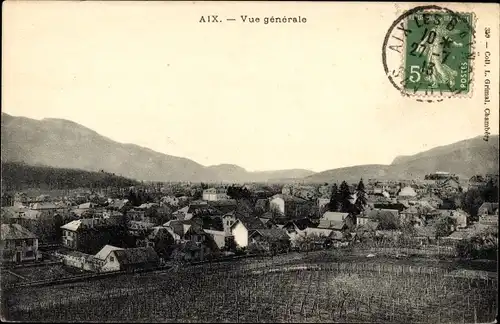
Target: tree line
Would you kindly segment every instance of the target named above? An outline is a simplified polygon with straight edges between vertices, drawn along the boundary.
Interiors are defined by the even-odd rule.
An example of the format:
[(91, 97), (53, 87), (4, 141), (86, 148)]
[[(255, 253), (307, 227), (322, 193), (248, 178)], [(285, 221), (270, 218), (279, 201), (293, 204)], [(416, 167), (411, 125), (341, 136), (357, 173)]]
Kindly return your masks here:
[(477, 218), (478, 208), (485, 202), (498, 203), (499, 197), (499, 191), (498, 182), (490, 178), (485, 185), (477, 187), (471, 188), (461, 196), (460, 202), (463, 209), (470, 214), (473, 218)]
[(136, 207), (146, 203), (154, 203), (155, 201), (155, 197), (150, 193), (140, 189), (139, 190), (131, 189), (130, 189), (126, 197), (132, 206), (136, 206)]
[(45, 166), (33, 166), (18, 162), (2, 162), (2, 186), (7, 190), (21, 190), (29, 188), (56, 189), (98, 188), (115, 187), (127, 187), (137, 185), (136, 181), (104, 171), (96, 172), (85, 171), (76, 169), (56, 168)]
[(361, 178), (356, 188), (356, 198), (353, 204), (352, 199), (351, 194), (352, 196), (349, 186), (346, 181), (342, 181), (342, 182), (339, 188), (336, 183), (333, 184), (330, 196), (330, 200), (328, 204), (328, 210), (334, 212), (339, 212), (359, 214), (364, 209), (367, 204), (367, 195), (365, 190), (365, 186)]

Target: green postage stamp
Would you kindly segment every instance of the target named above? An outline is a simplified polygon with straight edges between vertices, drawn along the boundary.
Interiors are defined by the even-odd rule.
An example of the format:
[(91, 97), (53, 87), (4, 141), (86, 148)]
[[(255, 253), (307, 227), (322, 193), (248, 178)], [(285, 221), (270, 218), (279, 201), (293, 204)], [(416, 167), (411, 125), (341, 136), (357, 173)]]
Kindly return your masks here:
[(418, 7), (405, 13), (391, 28), (385, 39), (383, 52), (384, 67), (393, 85), (401, 91), (405, 96), (430, 97), (447, 97), (468, 96), (472, 93), (474, 46), (474, 14), (470, 12), (457, 12), (434, 6)]
[(472, 37), (470, 30), (473, 17), (471, 13), (446, 14), (436, 13), (418, 13), (408, 17), (407, 28), (414, 31), (406, 36), (405, 67), (407, 81), (404, 84), (407, 91), (420, 91), (424, 90), (442, 92), (468, 93), (470, 89), (471, 75), (469, 60), (471, 55)]

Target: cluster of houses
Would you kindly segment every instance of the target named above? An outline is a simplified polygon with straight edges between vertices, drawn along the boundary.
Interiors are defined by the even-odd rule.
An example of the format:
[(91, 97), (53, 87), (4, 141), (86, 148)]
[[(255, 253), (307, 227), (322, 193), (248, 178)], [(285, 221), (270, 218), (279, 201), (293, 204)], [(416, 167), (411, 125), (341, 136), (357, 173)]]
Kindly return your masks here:
[(373, 180), (369, 181), (366, 190), (368, 194), (381, 195), (386, 197), (403, 196), (413, 196), (431, 194), (442, 196), (450, 195), (458, 193), (462, 190), (466, 190), (468, 188), (466, 184), (460, 182), (456, 177), (447, 177), (445, 178), (430, 179), (422, 180), (400, 181), (377, 181)]
[[(94, 272), (118, 271), (159, 265), (169, 260), (197, 261), (226, 254), (257, 250), (272, 253), (279, 253), (301, 248), (305, 243), (323, 246), (341, 246), (368, 236), (383, 236), (388, 233), (380, 219), (396, 219), (410, 224), (415, 227), (418, 237), (431, 237), (435, 234), (429, 225), (440, 216), (446, 216), (454, 220), (452, 224), (450, 239), (461, 238), (470, 226), (467, 213), (459, 209), (444, 209), (436, 192), (459, 190), (460, 186), (456, 177), (441, 174), (423, 181), (435, 181), (422, 186), (413, 182), (394, 182), (370, 181), (366, 187), (367, 204), (362, 212), (357, 214), (328, 211), (330, 193), (328, 186), (284, 185), (280, 193), (270, 194), (250, 186), (245, 188), (259, 193), (249, 206), (229, 197), (225, 186), (204, 189), (200, 201), (186, 195), (164, 195), (156, 202), (134, 206), (126, 199), (106, 199), (104, 204), (86, 201), (79, 204), (64, 202), (53, 202), (47, 197), (39, 197), (34, 201), (27, 201), (24, 196), (17, 197), (14, 206), (2, 209), (2, 223), (8, 218), (7, 224), (2, 224), (2, 244), (4, 260), (14, 262), (33, 261), (41, 258), (38, 245), (40, 227), (32, 224), (45, 220), (55, 225), (62, 246), (56, 254), (66, 265)], [(485, 203), (479, 208), (480, 222), (483, 226), (498, 226), (498, 203)], [(354, 185), (350, 201), (354, 204), (358, 198)]]

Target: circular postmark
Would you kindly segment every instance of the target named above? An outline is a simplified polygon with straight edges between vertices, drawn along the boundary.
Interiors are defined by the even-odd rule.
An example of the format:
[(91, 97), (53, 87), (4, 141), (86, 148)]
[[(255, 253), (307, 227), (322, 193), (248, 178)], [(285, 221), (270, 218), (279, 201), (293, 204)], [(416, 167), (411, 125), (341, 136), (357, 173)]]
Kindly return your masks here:
[(382, 58), (384, 70), (390, 82), (403, 96), (412, 97), (419, 101), (432, 102), (454, 97), (469, 97), (472, 93), (474, 48), (475, 38), (474, 23), (475, 15), (471, 12), (457, 12), (434, 5), (416, 7), (407, 11), (395, 20), (389, 29), (384, 39), (382, 50)]

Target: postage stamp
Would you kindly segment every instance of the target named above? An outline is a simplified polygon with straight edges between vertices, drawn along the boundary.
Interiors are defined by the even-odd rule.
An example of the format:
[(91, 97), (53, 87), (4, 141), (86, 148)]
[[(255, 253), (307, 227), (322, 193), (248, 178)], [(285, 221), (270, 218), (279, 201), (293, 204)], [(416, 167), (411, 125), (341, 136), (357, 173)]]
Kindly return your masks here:
[(470, 12), (456, 12), (435, 6), (422, 6), (406, 12), (391, 26), (384, 42), (383, 55), (384, 67), (391, 82), (403, 95), (417, 98), (426, 97), (440, 100), (447, 97), (467, 97), (472, 93), (474, 48), (474, 14)]

